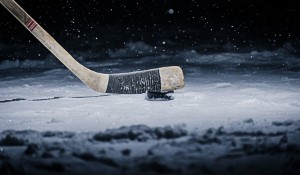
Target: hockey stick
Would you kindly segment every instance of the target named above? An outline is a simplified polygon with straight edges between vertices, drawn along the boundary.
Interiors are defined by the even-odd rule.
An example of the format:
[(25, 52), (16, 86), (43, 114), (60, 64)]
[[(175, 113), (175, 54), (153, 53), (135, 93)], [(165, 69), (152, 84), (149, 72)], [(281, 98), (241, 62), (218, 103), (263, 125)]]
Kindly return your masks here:
[(147, 91), (147, 90), (155, 92), (163, 92), (176, 90), (184, 87), (184, 78), (183, 73), (180, 67), (176, 66), (164, 67), (160, 68), (134, 72), (117, 74), (104, 74), (95, 72), (85, 67), (79, 63), (53, 38), (32, 18), (13, 0), (0, 0), (0, 3), (14, 16), (54, 55), (72, 72), (83, 82), (88, 86), (94, 90), (99, 92), (108, 93), (119, 93), (130, 94), (143, 93)]

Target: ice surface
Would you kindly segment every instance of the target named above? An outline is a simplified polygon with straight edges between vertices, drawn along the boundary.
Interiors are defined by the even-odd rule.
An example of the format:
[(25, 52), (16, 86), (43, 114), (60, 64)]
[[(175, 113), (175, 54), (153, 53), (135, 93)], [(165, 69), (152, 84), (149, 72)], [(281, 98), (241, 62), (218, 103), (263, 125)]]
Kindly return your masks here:
[[(1, 69), (0, 90), (0, 130), (13, 129), (55, 130), (82, 131), (98, 131), (125, 125), (144, 124), (151, 126), (159, 126), (185, 124), (189, 129), (197, 128), (204, 129), (214, 126), (226, 125), (249, 118), (253, 118), (259, 123), (268, 121), (294, 119), (298, 118), (300, 113), (300, 88), (299, 73), (300, 59), (284, 49), (279, 49), (272, 51), (251, 51), (239, 53), (233, 53), (227, 52), (223, 53), (201, 54), (194, 50), (180, 51), (173, 55), (147, 55), (138, 59), (114, 59), (97, 62), (81, 62), (86, 66), (99, 72), (125, 72), (177, 64), (183, 68), (186, 80), (186, 88), (176, 91), (173, 95), (176, 100), (163, 102), (149, 102), (144, 99), (145, 94), (133, 95), (102, 94), (95, 92), (84, 85), (71, 73), (57, 62), (52, 61), (49, 57), (45, 60), (5, 61), (0, 64)], [(134, 44), (125, 45), (126, 50), (125, 56), (133, 50), (128, 48), (138, 48), (146, 50), (151, 47), (141, 41)]]
[(4, 61), (0, 64), (0, 151), (0, 173), (12, 172), (18, 174), (26, 172), (38, 174), (49, 173), (82, 174), (88, 172), (92, 174), (104, 173), (109, 174), (167, 174), (214, 174), (248, 174), (243, 170), (247, 169), (249, 174), (266, 174), (267, 169), (271, 174), (299, 172), (299, 156), (300, 82), (300, 57), (281, 47), (276, 50), (247, 50), (240, 52), (203, 53), (196, 49), (179, 49), (170, 51), (157, 47), (154, 54), (149, 51), (155, 47), (142, 42), (129, 43), (123, 47), (107, 53), (110, 58), (99, 61), (92, 61), (86, 58), (92, 53), (79, 54), (80, 63), (98, 72), (111, 73), (125, 72), (174, 65), (182, 66), (185, 75), (186, 87), (173, 93), (174, 101), (147, 101), (144, 94), (123, 95), (98, 93), (90, 89), (77, 79), (72, 73), (50, 57), (40, 60), (26, 59), (28, 60)]

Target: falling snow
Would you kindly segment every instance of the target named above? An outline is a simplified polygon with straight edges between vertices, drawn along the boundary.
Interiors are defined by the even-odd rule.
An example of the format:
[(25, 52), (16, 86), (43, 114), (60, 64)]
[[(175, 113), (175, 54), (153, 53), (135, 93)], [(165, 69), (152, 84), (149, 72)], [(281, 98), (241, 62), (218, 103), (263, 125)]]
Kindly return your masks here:
[(86, 67), (98, 72), (109, 74), (143, 70), (167, 66), (180, 66), (184, 71), (186, 86), (173, 94), (174, 101), (147, 101), (144, 94), (107, 94), (95, 92), (83, 84), (31, 35), (2, 7), (0, 19), (0, 174), (18, 174), (34, 172), (36, 174), (78, 174), (82, 171), (94, 174), (205, 174), (277, 174), (299, 174), (299, 151), (300, 77), (299, 36), (297, 8), (294, 4), (281, 1), (275, 3), (247, 1), (196, 1), (116, 1), (63, 1), (37, 0), (31, 3), (19, 2), (35, 19), (44, 28), (79, 62)]

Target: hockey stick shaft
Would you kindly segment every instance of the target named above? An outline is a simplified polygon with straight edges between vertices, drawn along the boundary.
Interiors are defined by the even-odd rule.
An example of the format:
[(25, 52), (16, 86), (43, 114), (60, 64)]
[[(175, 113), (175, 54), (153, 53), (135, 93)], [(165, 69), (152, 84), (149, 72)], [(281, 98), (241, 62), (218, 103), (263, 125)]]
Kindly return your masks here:
[(0, 3), (25, 27), (31, 33), (58, 59), (72, 72), (83, 82), (88, 86), (96, 91), (100, 92), (109, 93), (128, 93), (126, 94), (142, 93), (147, 90), (156, 91), (169, 91), (177, 89), (184, 87), (184, 78), (182, 70), (178, 66), (165, 67), (143, 71), (119, 74), (104, 74), (95, 72), (85, 67), (79, 63), (50, 35), (31, 17), (13, 0), (0, 0)]

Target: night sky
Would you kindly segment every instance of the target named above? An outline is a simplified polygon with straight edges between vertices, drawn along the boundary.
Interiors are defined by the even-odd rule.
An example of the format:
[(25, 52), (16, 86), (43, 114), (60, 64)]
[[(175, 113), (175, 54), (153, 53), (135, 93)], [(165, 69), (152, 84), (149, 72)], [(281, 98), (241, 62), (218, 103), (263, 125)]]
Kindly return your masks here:
[[(215, 42), (219, 43), (234, 42), (240, 43), (241, 47), (253, 46), (253, 44), (263, 44), (269, 47), (280, 47), (286, 42), (292, 42), (299, 45), (299, 31), (298, 18), (299, 8), (295, 2), (290, 0), (281, 1), (225, 0), (227, 1), (213, 0), (208, 1), (200, 0), (149, 0), (145, 1), (135, 0), (101, 0), (103, 1), (89, 0), (82, 1), (76, 0), (16, 0), (24, 9), (60, 43), (68, 50), (89, 47), (91, 42), (97, 43), (98, 49), (104, 49), (122, 47), (123, 42), (132, 41), (144, 41), (150, 44), (162, 39), (168, 39), (174, 41), (181, 46), (190, 46), (211, 43)], [(7, 58), (13, 52), (19, 52), (18, 58), (26, 57), (32, 53), (36, 54), (39, 51), (42, 55), (48, 53), (28, 31), (9, 13), (2, 6), (0, 9), (1, 18), (0, 23), (0, 59)]]

